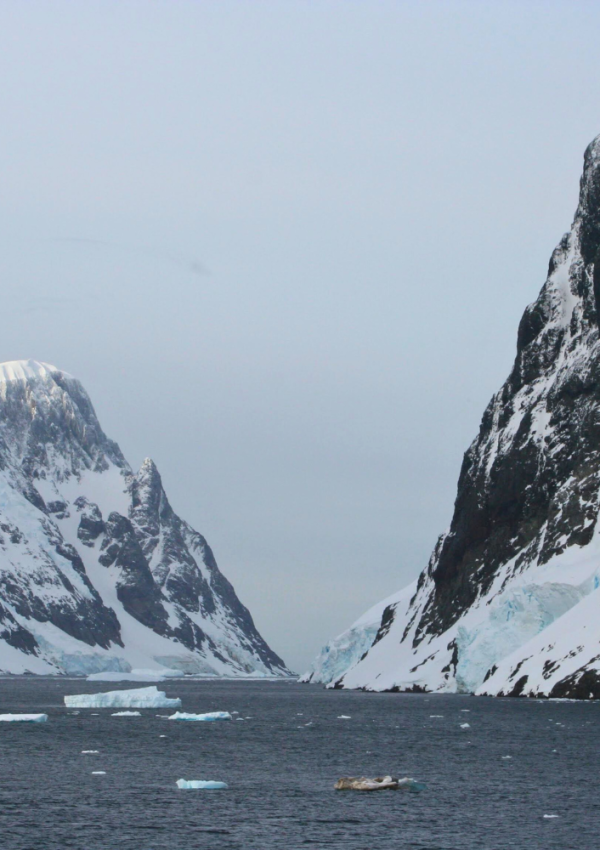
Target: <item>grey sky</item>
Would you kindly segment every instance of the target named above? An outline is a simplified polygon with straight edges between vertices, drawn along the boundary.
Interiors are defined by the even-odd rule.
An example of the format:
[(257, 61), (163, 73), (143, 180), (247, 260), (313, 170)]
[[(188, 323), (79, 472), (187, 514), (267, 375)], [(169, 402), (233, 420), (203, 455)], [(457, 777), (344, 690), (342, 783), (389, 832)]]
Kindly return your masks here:
[(450, 518), (462, 453), (476, 433), (483, 408), (511, 367), (520, 314), (542, 285), (551, 251), (572, 220), (584, 147), (600, 130), (599, 5), (582, 2), (253, 2), (50, 2), (0, 2), (0, 273), (3, 295), (0, 317), (0, 359), (34, 358), (49, 361), (82, 379), (106, 430), (134, 465), (153, 456), (175, 509), (207, 536), (222, 567), (272, 646), (294, 669), (303, 670), (321, 645), (371, 605), (416, 577)]

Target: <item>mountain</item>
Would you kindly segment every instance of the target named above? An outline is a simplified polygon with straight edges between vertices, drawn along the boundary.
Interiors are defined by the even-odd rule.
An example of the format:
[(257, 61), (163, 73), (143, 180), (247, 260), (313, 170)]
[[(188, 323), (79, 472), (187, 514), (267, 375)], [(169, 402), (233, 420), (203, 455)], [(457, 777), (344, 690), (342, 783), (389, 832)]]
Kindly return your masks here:
[(304, 678), (327, 679), (331, 686), (380, 690), (463, 692), (494, 695), (600, 698), (600, 531), (598, 524), (600, 476), (600, 135), (586, 149), (578, 204), (571, 230), (564, 235), (551, 257), (547, 279), (537, 300), (526, 308), (518, 329), (516, 358), (509, 377), (484, 411), (478, 435), (463, 457), (451, 527), (441, 537), (409, 600), (402, 596), (385, 606), (370, 649), (330, 676), (319, 661)]
[(267, 645), (256, 629), (251, 616), (220, 571), (207, 541), (171, 509), (157, 468), (149, 458), (135, 474), (115, 442), (105, 436), (87, 394), (77, 379), (45, 363), (29, 360), (0, 364), (0, 672), (81, 675), (97, 672), (171, 668), (186, 673), (225, 675), (289, 675), (284, 663)]

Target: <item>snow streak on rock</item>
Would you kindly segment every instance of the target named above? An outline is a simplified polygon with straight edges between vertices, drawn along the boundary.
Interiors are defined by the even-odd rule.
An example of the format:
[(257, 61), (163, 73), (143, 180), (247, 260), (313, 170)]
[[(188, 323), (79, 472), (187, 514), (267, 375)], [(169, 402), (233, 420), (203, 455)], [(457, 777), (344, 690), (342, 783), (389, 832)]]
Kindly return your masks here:
[(148, 668), (214, 675), (287, 675), (285, 665), (258, 634), (248, 610), (239, 601), (230, 583), (220, 572), (207, 541), (174, 513), (166, 497), (158, 470), (149, 458), (135, 475), (116, 444), (104, 435), (86, 392), (77, 380), (52, 366), (34, 360), (0, 364), (0, 672), (81, 674)]
[(510, 376), (485, 410), (478, 435), (464, 456), (451, 527), (440, 538), (409, 605), (385, 608), (373, 645), (364, 657), (325, 677), (333, 686), (381, 690), (464, 691), (498, 695), (543, 695), (555, 697), (600, 698), (600, 532), (598, 525), (600, 474), (600, 136), (586, 149), (579, 203), (572, 226), (553, 253), (546, 281), (537, 300), (526, 309), (518, 329), (516, 359)]

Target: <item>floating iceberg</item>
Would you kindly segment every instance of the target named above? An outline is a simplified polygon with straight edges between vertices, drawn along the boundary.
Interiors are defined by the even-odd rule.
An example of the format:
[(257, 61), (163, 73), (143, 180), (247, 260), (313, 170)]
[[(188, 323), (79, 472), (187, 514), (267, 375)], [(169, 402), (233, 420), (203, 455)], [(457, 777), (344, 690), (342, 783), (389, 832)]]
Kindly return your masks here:
[(216, 712), (201, 714), (177, 712), (167, 718), (170, 720), (191, 721), (209, 721), (232, 720), (231, 714), (227, 712)]
[(365, 777), (342, 777), (335, 783), (334, 788), (337, 790), (351, 790), (364, 791), (387, 790), (396, 790), (419, 791), (425, 789), (426, 785), (415, 780), (407, 777), (400, 779), (387, 775), (388, 776), (371, 778)]
[(338, 719), (351, 719), (351, 716), (345, 715), (341, 715), (336, 718)]
[(192, 789), (215, 790), (226, 789), (228, 788), (227, 784), (223, 782), (210, 780), (206, 781), (200, 780), (192, 780), (178, 779), (176, 785), (181, 789)]
[(47, 714), (2, 714), (0, 717), (0, 721), (5, 722), (45, 722), (49, 719)]
[(154, 686), (144, 688), (112, 691), (103, 693), (65, 696), (64, 700), (66, 707), (85, 708), (117, 708), (121, 707), (140, 708), (177, 708), (181, 706), (181, 700), (177, 698), (167, 698), (164, 691), (160, 691)]
[(122, 711), (120, 712), (116, 712), (111, 714), (111, 716), (116, 717), (129, 716), (127, 717), (136, 716), (141, 716), (141, 713), (138, 711)]

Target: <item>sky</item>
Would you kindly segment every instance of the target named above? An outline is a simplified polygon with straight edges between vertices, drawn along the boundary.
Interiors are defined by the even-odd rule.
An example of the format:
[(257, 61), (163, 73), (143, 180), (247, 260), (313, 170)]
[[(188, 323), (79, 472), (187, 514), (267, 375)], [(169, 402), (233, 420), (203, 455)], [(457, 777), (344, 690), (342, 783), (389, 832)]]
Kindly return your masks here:
[(324, 643), (349, 626), (365, 609), (412, 581), (425, 566), (437, 537), (450, 523), (462, 455), (475, 435), (485, 406), (511, 370), (520, 315), (544, 283), (550, 253), (573, 220), (584, 148), (600, 130), (599, 4), (591, 2), (454, 2), (162, 0), (0, 1), (0, 360), (31, 358), (46, 361), (77, 376), (88, 390), (104, 429), (136, 469), (147, 455), (155, 459), (173, 508), (205, 536), (266, 640), (295, 671), (302, 672)]

